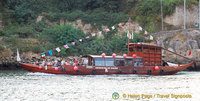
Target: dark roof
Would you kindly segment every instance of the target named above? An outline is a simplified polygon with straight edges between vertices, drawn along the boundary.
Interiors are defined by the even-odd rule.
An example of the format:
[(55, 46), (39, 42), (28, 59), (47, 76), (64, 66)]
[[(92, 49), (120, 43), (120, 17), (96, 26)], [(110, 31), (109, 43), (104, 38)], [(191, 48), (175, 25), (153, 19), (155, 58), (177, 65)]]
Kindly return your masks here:
[[(98, 58), (102, 58), (102, 56), (100, 55), (86, 55), (82, 57), (89, 57)], [(105, 58), (113, 58), (113, 56), (105, 56)], [(125, 58), (122, 56), (117, 56), (114, 58)], [(130, 59), (134, 57), (129, 56), (125, 57), (128, 58)], [(138, 56), (137, 56), (136, 58), (142, 58)]]

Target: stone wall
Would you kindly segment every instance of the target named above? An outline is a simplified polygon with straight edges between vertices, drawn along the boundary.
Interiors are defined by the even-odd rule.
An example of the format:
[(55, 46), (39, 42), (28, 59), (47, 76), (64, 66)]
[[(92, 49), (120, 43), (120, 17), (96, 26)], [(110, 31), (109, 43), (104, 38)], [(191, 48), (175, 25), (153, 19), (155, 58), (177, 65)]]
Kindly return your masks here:
[[(156, 33), (153, 34), (154, 37), (159, 40), (159, 45), (169, 50), (177, 53), (187, 57), (193, 59), (200, 61), (200, 30), (196, 29), (188, 29), (186, 30), (180, 30), (164, 31)], [(168, 52), (164, 51), (163, 50), (163, 55), (167, 58), (172, 60), (176, 60), (176, 62), (183, 63), (187, 62), (186, 61), (186, 59), (182, 58)], [(190, 49), (192, 54), (189, 57), (188, 55)]]
[[(183, 28), (184, 24), (184, 6), (182, 5), (180, 6), (176, 6), (175, 10), (173, 14), (169, 16), (167, 16), (164, 18), (164, 22), (170, 25), (177, 26), (175, 27)], [(193, 25), (196, 23), (198, 23), (198, 16), (199, 12), (198, 10), (198, 6), (194, 5), (189, 6), (191, 7), (187, 7), (186, 12), (186, 20), (187, 28), (192, 28), (196, 27)]]

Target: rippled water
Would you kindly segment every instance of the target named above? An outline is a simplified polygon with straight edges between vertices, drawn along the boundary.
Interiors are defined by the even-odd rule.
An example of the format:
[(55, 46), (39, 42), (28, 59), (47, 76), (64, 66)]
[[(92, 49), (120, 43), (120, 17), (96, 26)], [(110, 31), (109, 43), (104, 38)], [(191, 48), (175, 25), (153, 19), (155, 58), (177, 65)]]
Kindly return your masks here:
[[(0, 101), (97, 101), (105, 101), (114, 100), (111, 95), (115, 92), (119, 93), (119, 97), (116, 101), (120, 100), (145, 101), (178, 101), (200, 101), (200, 72), (180, 72), (175, 75), (161, 76), (154, 76), (122, 75), (105, 75), (95, 76), (91, 75), (85, 76), (60, 75), (38, 73), (33, 73), (25, 71), (0, 71)], [(191, 95), (191, 98), (176, 98), (178, 99), (172, 98), (171, 94), (184, 95)], [(156, 94), (165, 94), (165, 95), (169, 94), (169, 98), (159, 98)], [(153, 95), (149, 99), (141, 95)], [(134, 98), (133, 95), (139, 95), (141, 98)]]

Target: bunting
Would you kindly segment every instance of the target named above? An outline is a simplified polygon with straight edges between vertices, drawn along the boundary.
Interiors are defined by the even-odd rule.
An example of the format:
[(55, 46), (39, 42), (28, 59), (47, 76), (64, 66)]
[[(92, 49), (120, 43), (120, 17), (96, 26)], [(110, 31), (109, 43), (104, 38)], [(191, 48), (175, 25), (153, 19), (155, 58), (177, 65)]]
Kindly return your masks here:
[(99, 36), (103, 35), (102, 34), (102, 31), (98, 32)]
[(56, 50), (58, 52), (60, 52), (61, 51), (59, 47), (57, 47)]
[(106, 29), (106, 32), (110, 32), (110, 29)]
[(156, 44), (159, 45), (159, 40), (156, 40)]
[(192, 55), (191, 54), (191, 50), (189, 50), (188, 56)]
[(121, 29), (123, 27), (121, 23), (117, 25), (120, 27)]
[(144, 34), (147, 35), (149, 33), (145, 30)]
[(134, 35), (132, 31), (131, 39), (134, 39)]
[[(134, 38), (134, 34), (132, 31), (131, 35), (129, 31), (127, 32), (127, 36), (129, 39), (133, 39)], [(53, 51), (51, 50), (48, 51), (48, 52), (51, 57), (53, 55)], [(58, 46), (55, 50), (58, 52), (61, 52), (61, 50)], [(41, 53), (41, 58), (45, 58), (45, 52), (43, 53)], [(118, 27), (122, 28), (124, 26), (121, 24), (122, 23), (118, 24)], [(64, 45), (64, 48), (68, 49), (70, 47), (67, 45), (68, 44)], [(101, 36), (102, 35), (102, 31), (99, 31), (98, 34), (98, 36)], [(108, 28), (104, 30), (107, 32), (109, 32), (112, 31)], [(96, 35), (96, 33), (92, 33), (91, 36), (93, 37), (97, 36)], [(111, 29), (114, 30), (117, 28), (114, 26), (112, 26)], [(73, 45), (77, 44), (75, 42), (71, 42), (72, 46)], [(90, 36), (86, 36), (85, 39), (89, 39), (90, 37)], [(79, 39), (79, 42), (82, 42), (83, 40), (84, 39)], [(142, 27), (139, 26), (139, 30), (142, 30)], [(149, 32), (145, 31), (145, 35), (146, 34)]]
[(72, 45), (75, 45), (75, 42), (71, 42)]
[(96, 34), (94, 33), (92, 33), (93, 38)]
[(49, 55), (52, 56), (53, 55), (52, 50), (49, 50)]
[(85, 36), (85, 39), (89, 39), (90, 37), (91, 36), (87, 36), (86, 38)]
[(64, 45), (64, 46), (67, 50), (69, 48), (68, 45)]
[(127, 36), (129, 39), (133, 39), (134, 37), (133, 31), (131, 35), (129, 31), (127, 32)]
[(112, 30), (116, 29), (114, 28), (116, 27), (112, 26)]
[(41, 53), (41, 58), (45, 58), (45, 53)]
[(153, 40), (153, 36), (151, 34), (150, 36), (150, 40)]
[(142, 31), (142, 27), (140, 26), (139, 25), (139, 30)]

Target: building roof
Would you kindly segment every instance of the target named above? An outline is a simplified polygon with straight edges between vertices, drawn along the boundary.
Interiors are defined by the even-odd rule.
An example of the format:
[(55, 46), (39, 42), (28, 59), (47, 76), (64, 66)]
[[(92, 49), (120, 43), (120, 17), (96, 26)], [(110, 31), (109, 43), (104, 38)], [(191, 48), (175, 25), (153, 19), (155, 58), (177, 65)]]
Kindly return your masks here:
[[(102, 56), (100, 55), (86, 55), (82, 57), (89, 57), (98, 58), (102, 58)], [(113, 56), (105, 56), (105, 58), (113, 58)], [(117, 56), (114, 58), (124, 58), (123, 56)], [(126, 58), (131, 59), (134, 57), (128, 56)], [(137, 56), (136, 58), (142, 58), (138, 56)]]

